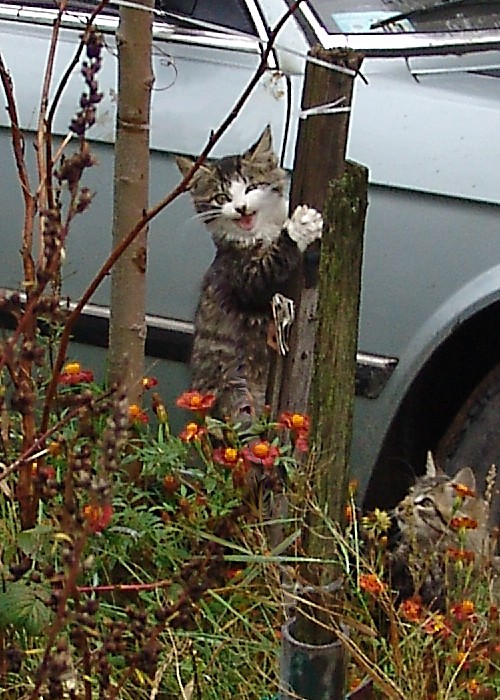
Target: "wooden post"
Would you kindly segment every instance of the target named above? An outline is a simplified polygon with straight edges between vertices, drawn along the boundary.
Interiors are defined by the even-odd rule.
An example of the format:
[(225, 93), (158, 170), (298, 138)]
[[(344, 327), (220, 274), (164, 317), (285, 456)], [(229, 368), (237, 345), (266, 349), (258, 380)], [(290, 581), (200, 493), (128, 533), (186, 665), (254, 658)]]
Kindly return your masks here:
[[(291, 190), (291, 211), (299, 204), (307, 204), (323, 211), (324, 223), (319, 270), (319, 286), (310, 268), (314, 266), (314, 251), (309, 251), (309, 259), (287, 294), (296, 300), (296, 316), (288, 356), (277, 363), (270, 385), (274, 413), (289, 411), (310, 412), (312, 418), (311, 443), (313, 447), (310, 485), (321, 514), (307, 513), (302, 539), (306, 556), (333, 559), (334, 544), (323, 518), (342, 522), (346, 502), (351, 438), (364, 222), (367, 204), (367, 169), (344, 162), (350, 113), (346, 112), (337, 114), (317, 114), (301, 120)], [(345, 692), (345, 655), (338, 645), (329, 612), (332, 602), (338, 594), (338, 572), (325, 565), (304, 565), (301, 574), (308, 585), (297, 605), (296, 619), (289, 630), (283, 673), (286, 689), (281, 700), (298, 695), (311, 700), (342, 700)], [(302, 106), (303, 110), (344, 99), (338, 106), (350, 106), (352, 98), (354, 75), (335, 71), (314, 63), (308, 63)], [(359, 72), (363, 56), (354, 52), (329, 51), (319, 48), (312, 51), (312, 57)], [(331, 648), (330, 659), (321, 660), (325, 648)], [(304, 662), (304, 648), (311, 654), (311, 662)]]

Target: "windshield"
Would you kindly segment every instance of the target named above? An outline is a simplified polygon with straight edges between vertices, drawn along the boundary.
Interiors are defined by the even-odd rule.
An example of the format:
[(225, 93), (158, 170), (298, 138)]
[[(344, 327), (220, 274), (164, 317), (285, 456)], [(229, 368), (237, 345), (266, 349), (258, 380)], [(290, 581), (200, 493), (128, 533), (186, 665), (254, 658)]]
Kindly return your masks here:
[(309, 4), (320, 23), (329, 34), (359, 34), (377, 32), (449, 32), (500, 28), (500, 1), (444, 0), (364, 0), (310, 0)]

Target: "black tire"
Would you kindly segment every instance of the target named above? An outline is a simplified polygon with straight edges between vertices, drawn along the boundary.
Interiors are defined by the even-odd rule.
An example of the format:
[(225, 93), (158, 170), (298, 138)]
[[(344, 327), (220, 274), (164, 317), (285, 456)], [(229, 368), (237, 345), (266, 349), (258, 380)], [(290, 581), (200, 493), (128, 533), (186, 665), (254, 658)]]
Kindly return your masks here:
[(445, 472), (452, 474), (464, 466), (471, 466), (476, 476), (478, 489), (484, 494), (486, 477), (492, 466), (496, 465), (496, 476), (491, 508), (491, 521), (493, 526), (500, 526), (500, 365), (497, 365), (481, 382), (474, 390), (465, 403), (440, 442), (436, 451), (436, 461)]

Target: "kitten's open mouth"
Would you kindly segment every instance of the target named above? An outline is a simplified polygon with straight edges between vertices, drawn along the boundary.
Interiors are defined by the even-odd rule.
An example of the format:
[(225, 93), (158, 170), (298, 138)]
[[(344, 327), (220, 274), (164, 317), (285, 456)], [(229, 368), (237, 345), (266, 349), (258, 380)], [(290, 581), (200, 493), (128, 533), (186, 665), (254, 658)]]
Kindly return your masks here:
[(247, 231), (251, 230), (253, 228), (255, 220), (255, 214), (249, 214), (247, 215), (242, 215), (236, 222), (239, 227)]

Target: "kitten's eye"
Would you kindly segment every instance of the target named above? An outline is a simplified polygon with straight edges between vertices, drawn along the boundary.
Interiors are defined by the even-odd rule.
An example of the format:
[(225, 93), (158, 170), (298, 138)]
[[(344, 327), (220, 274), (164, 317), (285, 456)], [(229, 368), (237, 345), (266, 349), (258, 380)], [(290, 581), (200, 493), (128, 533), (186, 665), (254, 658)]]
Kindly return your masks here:
[(218, 205), (222, 205), (230, 201), (230, 196), (225, 193), (220, 193), (216, 194), (213, 199)]
[(259, 185), (255, 183), (247, 185), (247, 186), (245, 190), (245, 193), (247, 193), (256, 189), (260, 186)]
[(421, 506), (425, 508), (434, 507), (434, 503), (432, 499), (426, 496), (422, 496), (415, 499), (415, 504)]

